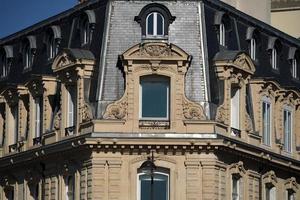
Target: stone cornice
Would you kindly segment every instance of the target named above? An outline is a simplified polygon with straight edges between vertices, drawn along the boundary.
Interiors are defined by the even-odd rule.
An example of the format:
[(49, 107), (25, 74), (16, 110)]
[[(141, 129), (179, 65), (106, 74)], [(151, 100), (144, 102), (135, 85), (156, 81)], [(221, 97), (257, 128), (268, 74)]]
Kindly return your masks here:
[(146, 152), (153, 150), (164, 152), (169, 152), (167, 151), (182, 153), (194, 152), (198, 153), (205, 152), (215, 152), (222, 151), (229, 152), (233, 154), (237, 154), (248, 159), (259, 161), (263, 161), (270, 164), (275, 165), (279, 168), (287, 168), (295, 170), (300, 174), (300, 161), (270, 151), (239, 141), (219, 135), (217, 138), (195, 138), (192, 134), (190, 138), (140, 138), (137, 133), (135, 137), (129, 137), (125, 135), (119, 138), (113, 137), (93, 137), (93, 134), (88, 134), (67, 138), (56, 143), (38, 147), (24, 152), (10, 154), (0, 158), (0, 167), (9, 169), (14, 166), (22, 165), (26, 162), (32, 162), (36, 159), (46, 160), (47, 156), (59, 153), (71, 151), (79, 148), (81, 149), (103, 151), (114, 151), (133, 153)]

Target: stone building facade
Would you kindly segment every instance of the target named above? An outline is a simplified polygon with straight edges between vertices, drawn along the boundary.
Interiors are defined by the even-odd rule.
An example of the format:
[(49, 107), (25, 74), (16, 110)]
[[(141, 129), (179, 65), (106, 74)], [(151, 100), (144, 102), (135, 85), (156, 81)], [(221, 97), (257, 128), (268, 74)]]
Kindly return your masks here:
[[(300, 165), (299, 156), (300, 105), (299, 56), (300, 42), (260, 21), (216, 0), (166, 1), (88, 0), (67, 11), (0, 40), (1, 75), (0, 82), (0, 136), (1, 146), (0, 169), (0, 200), (7, 200), (98, 200), (171, 200), (245, 200), (300, 199), (299, 182)], [(152, 167), (150, 173), (146, 173), (144, 166), (150, 163)]]

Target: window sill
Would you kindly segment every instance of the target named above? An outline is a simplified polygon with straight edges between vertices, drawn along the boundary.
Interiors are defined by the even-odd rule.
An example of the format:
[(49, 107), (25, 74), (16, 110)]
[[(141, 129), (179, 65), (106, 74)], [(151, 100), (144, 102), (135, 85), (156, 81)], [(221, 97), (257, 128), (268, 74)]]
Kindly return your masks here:
[(170, 121), (166, 120), (140, 120), (139, 122), (139, 126), (140, 128), (149, 129), (149, 128), (152, 129), (170, 129)]
[(167, 42), (168, 38), (168, 36), (149, 36), (143, 35), (142, 38), (142, 43), (151, 42)]

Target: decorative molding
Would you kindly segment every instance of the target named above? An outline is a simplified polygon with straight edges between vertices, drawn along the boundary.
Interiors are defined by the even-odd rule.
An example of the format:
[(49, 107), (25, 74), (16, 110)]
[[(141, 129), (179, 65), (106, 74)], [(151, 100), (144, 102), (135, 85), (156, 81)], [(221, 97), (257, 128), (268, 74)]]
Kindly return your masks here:
[(248, 132), (253, 132), (253, 122), (248, 112), (246, 110), (245, 115), (245, 130)]
[(229, 168), (228, 168), (230, 173), (232, 174), (236, 174), (241, 176), (245, 175), (247, 171), (245, 169), (242, 161), (237, 162), (239, 163), (234, 163), (229, 166)]
[(272, 170), (264, 174), (262, 178), (265, 184), (272, 184), (274, 186), (276, 185), (278, 181), (277, 182), (277, 178), (274, 171)]
[(82, 108), (82, 120), (83, 122), (87, 122), (93, 119), (93, 116), (92, 111), (89, 105), (85, 103), (83, 107)]
[(103, 119), (118, 119), (118, 120), (122, 119), (126, 119), (127, 115), (127, 110), (128, 104), (126, 92), (125, 92), (124, 96), (119, 100), (113, 103), (108, 105), (105, 112), (103, 116)]
[(299, 186), (297, 182), (295, 177), (293, 177), (289, 178), (287, 181), (286, 179), (285, 185), (284, 183), (286, 189), (289, 190), (293, 190), (291, 191), (297, 192), (299, 188)]
[(226, 124), (228, 120), (228, 116), (227, 115), (228, 111), (227, 110), (229, 109), (226, 109), (224, 104), (222, 105), (217, 108), (216, 117), (216, 121)]
[(57, 130), (61, 129), (61, 119), (62, 121), (61, 114), (61, 110), (60, 110), (55, 114), (54, 119), (54, 129)]
[(202, 106), (196, 103), (189, 100), (184, 96), (183, 99), (182, 103), (183, 105), (183, 115), (185, 119), (187, 119), (192, 120), (190, 119), (197, 120), (206, 120), (206, 118), (204, 110)]

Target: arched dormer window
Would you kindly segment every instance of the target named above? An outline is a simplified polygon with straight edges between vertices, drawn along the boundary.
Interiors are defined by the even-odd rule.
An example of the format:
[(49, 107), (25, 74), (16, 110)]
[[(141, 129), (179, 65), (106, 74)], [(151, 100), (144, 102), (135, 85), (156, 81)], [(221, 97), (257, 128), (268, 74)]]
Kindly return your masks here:
[(214, 25), (216, 26), (217, 31), (217, 35), (219, 43), (222, 46), (226, 46), (227, 44), (228, 37), (227, 36), (227, 31), (228, 33), (231, 29), (230, 20), (229, 16), (225, 13), (221, 11), (215, 13), (214, 21)]
[(255, 61), (257, 58), (257, 50), (260, 37), (260, 35), (257, 29), (253, 27), (248, 27), (246, 35), (246, 39), (249, 43), (249, 54), (251, 58), (251, 59)]
[(291, 64), (291, 70), (292, 78), (297, 79), (299, 79), (299, 70), (300, 56), (300, 52), (297, 48), (293, 47), (292, 46), (289, 50), (289, 57), (288, 57)]
[(135, 21), (136, 21), (141, 24), (140, 25), (142, 29), (142, 37), (145, 38), (160, 38), (160, 39), (165, 37), (168, 36), (169, 26), (175, 19), (175, 17), (171, 15), (170, 10), (169, 12), (168, 8), (161, 4), (154, 3), (146, 5), (140, 12), (139, 15), (135, 17)]
[(21, 51), (23, 59), (23, 62), (24, 70), (27, 70), (31, 68), (33, 63), (34, 57), (36, 50), (36, 40), (35, 36), (29, 36), (24, 40), (23, 41), (21, 47)]
[(47, 51), (47, 55), (49, 60), (54, 58), (57, 54), (59, 49), (61, 38), (61, 31), (59, 26), (51, 26), (46, 32), (44, 39), (44, 44), (46, 45)]
[(160, 13), (156, 12), (152, 12), (147, 16), (146, 23), (146, 35), (150, 37), (153, 36), (153, 37), (158, 36), (163, 36), (164, 30), (164, 18)]
[(270, 55), (270, 62), (272, 69), (277, 70), (279, 69), (279, 62), (278, 64), (279, 58), (279, 53), (281, 49), (281, 45), (282, 46), (279, 40), (275, 37), (269, 37), (268, 44), (268, 51)]
[(81, 16), (79, 25), (80, 27), (80, 32), (81, 44), (82, 46), (89, 45), (91, 42), (93, 34), (94, 28), (95, 30), (96, 19), (95, 14), (93, 10), (86, 10), (84, 14)]

